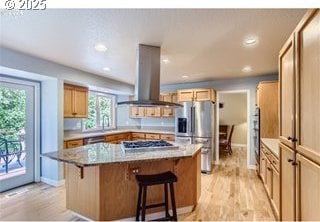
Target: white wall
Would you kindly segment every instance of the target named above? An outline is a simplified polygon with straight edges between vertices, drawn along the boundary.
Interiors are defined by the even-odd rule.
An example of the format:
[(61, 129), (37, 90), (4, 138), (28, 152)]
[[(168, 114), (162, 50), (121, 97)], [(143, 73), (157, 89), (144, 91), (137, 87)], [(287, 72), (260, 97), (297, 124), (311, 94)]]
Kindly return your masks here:
[(246, 145), (247, 141), (247, 97), (246, 93), (219, 93), (219, 103), (223, 103), (223, 108), (219, 108), (219, 125), (228, 125), (230, 131), (231, 125), (235, 125), (234, 130), (232, 137), (232, 143), (237, 144), (242, 144)]

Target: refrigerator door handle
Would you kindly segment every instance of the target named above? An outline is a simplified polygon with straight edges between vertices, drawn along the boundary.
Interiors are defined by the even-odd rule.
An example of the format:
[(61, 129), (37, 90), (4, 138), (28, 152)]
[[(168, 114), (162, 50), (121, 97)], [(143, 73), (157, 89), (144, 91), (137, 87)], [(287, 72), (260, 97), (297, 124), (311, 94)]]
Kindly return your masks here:
[(193, 133), (193, 120), (194, 122), (193, 117), (193, 107), (190, 108), (191, 114), (190, 118), (191, 117), (190, 129), (190, 133)]
[(192, 112), (191, 113), (192, 118), (191, 119), (191, 127), (193, 134), (195, 131), (195, 107), (191, 107)]

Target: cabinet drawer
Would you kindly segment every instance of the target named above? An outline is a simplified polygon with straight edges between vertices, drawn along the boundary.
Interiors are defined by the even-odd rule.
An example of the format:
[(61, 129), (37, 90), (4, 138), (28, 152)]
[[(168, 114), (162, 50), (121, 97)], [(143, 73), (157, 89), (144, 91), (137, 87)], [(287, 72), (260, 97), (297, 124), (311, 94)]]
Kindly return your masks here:
[(270, 160), (274, 168), (279, 172), (280, 166), (278, 158), (276, 158), (273, 154), (271, 155), (270, 156)]
[(145, 136), (146, 139), (150, 139), (159, 140), (160, 138), (160, 134), (152, 134), (146, 133)]
[(79, 139), (79, 140), (66, 141), (66, 148), (72, 148), (80, 146), (83, 146), (83, 139)]
[(143, 133), (132, 133), (131, 136), (132, 140), (144, 140), (145, 138), (145, 134)]
[(115, 134), (113, 135), (108, 135), (105, 137), (105, 141), (110, 142), (110, 141), (125, 140), (127, 139), (127, 134)]
[(175, 141), (175, 136), (171, 134), (163, 134), (160, 136), (161, 140), (171, 141)]

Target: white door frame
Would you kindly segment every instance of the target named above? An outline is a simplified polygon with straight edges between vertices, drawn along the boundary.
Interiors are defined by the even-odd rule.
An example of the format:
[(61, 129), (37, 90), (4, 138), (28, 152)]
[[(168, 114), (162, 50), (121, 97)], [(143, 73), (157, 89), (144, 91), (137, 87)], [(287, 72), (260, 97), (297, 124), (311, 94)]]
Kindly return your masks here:
[(16, 78), (17, 77), (4, 76), (0, 73), (1, 79), (5, 82), (7, 82), (13, 84), (20, 84), (34, 87), (34, 103), (35, 101), (34, 108), (34, 158), (34, 181), (36, 182), (40, 182), (40, 83), (33, 80), (27, 80)]
[(250, 110), (250, 90), (248, 89), (244, 89), (242, 90), (233, 90), (221, 91), (217, 91), (216, 106), (216, 131), (217, 132), (216, 135), (215, 142), (216, 140), (215, 148), (216, 146), (215, 155), (216, 153), (215, 160), (215, 164), (219, 164), (219, 117), (219, 104), (220, 96), (221, 94), (232, 93), (246, 93), (247, 97), (247, 168), (249, 169), (253, 168), (252, 167), (250, 163), (251, 152), (250, 141), (251, 136), (250, 125), (251, 121)]

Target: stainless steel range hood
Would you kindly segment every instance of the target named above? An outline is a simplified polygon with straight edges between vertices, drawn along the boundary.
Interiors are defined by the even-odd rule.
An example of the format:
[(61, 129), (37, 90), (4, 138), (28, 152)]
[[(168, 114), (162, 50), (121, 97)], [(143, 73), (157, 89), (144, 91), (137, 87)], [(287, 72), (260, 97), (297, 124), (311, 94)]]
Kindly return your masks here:
[(171, 107), (173, 108), (178, 107), (182, 107), (182, 104), (161, 101), (159, 100), (160, 92), (160, 59), (161, 49), (160, 47), (140, 44), (137, 51), (136, 72), (135, 96), (136, 96), (135, 100), (129, 101), (119, 102), (118, 105), (128, 105), (144, 107), (160, 106)]

